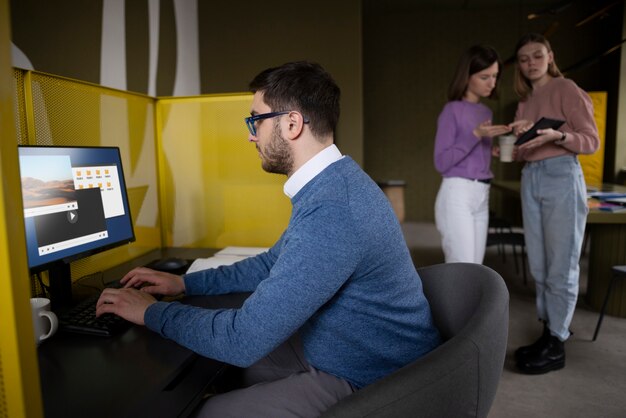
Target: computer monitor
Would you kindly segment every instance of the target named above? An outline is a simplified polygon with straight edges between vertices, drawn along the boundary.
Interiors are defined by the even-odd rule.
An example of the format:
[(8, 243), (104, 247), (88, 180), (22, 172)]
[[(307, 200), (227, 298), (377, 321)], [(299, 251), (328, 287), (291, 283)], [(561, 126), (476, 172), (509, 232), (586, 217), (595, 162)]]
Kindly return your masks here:
[(28, 264), (31, 274), (49, 270), (49, 288), (54, 309), (72, 305), (71, 277), (70, 262), (111, 248), (129, 243), (135, 240), (119, 148), (115, 147), (22, 146), (18, 146), (21, 179)]

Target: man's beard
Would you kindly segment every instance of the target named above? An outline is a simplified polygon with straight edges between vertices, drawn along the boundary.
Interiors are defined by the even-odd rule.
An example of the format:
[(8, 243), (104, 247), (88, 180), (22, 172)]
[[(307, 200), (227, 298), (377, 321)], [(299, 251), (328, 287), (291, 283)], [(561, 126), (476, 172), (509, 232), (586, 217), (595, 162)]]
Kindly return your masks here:
[(271, 138), (269, 143), (262, 149), (257, 146), (261, 153), (262, 167), (266, 172), (278, 174), (283, 174), (287, 175), (291, 173), (293, 168), (294, 162), (293, 156), (289, 147), (287, 140), (282, 137), (279, 123), (275, 123), (273, 129)]

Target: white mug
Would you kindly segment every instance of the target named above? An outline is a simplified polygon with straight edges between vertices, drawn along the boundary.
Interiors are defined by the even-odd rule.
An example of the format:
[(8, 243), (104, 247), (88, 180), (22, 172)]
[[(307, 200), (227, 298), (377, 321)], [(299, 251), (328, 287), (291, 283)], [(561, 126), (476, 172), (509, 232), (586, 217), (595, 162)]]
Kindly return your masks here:
[(52, 336), (58, 330), (58, 318), (50, 309), (51, 304), (50, 299), (44, 298), (31, 298), (30, 301), (35, 337), (35, 342), (38, 344)]
[(518, 138), (513, 135), (504, 135), (499, 137), (500, 155), (500, 162), (513, 162), (513, 154), (514, 144)]

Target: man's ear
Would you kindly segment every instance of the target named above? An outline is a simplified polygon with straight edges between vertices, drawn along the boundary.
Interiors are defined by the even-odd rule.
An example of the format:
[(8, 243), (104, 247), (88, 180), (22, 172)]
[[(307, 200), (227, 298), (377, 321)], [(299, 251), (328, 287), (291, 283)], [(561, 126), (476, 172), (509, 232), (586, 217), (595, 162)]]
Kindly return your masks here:
[(301, 113), (296, 111), (293, 111), (288, 114), (286, 118), (284, 118), (287, 123), (286, 136), (284, 136), (288, 139), (297, 139), (301, 135), (304, 128), (304, 119)]

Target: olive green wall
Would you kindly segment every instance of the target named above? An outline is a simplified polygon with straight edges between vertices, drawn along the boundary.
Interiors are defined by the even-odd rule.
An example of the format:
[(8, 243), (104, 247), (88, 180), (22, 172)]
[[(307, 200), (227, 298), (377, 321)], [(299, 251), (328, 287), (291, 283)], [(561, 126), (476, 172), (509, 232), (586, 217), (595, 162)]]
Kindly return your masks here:
[[(405, 0), (364, 0), (363, 5), (364, 133), (365, 170), (377, 180), (399, 179), (407, 181), (405, 193), (406, 219), (410, 221), (433, 221), (434, 202), (441, 178), (433, 166), (433, 146), (438, 115), (446, 101), (446, 92), (458, 59), (464, 49), (475, 43), (486, 43), (496, 48), (504, 60), (512, 57), (517, 39), (528, 31), (547, 33), (554, 49), (558, 66), (564, 70), (615, 45), (621, 38), (621, 5), (603, 19), (599, 19), (577, 28), (576, 23), (599, 9), (598, 2), (576, 2), (560, 13), (529, 21), (527, 15), (542, 8), (527, 2), (465, 2), (484, 6), (447, 7), (444, 0), (439, 6), (433, 2), (412, 2)], [(606, 90), (610, 92), (607, 126), (607, 153), (614, 142), (619, 61), (619, 53), (605, 56), (586, 67), (566, 74), (586, 90)], [(517, 99), (512, 90), (513, 68), (510, 64), (503, 69), (499, 100), (484, 101), (494, 110), (494, 123), (509, 123), (514, 115)], [(505, 164), (494, 161), (491, 166), (497, 178), (519, 179), (519, 163)], [(609, 167), (614, 158), (606, 158)], [(498, 194), (492, 191), (492, 198)]]

